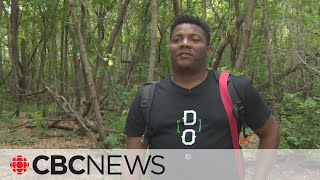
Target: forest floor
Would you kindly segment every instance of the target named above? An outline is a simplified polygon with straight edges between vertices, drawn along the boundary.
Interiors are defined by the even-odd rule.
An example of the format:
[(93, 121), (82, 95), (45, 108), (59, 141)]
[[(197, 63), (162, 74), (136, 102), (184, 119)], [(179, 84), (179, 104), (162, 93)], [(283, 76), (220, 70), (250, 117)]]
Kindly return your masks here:
[[(86, 135), (82, 136), (77, 134), (72, 134), (72, 130), (64, 130), (56, 128), (52, 128), (46, 129), (37, 127), (32, 120), (28, 118), (28, 113), (20, 113), (19, 117), (9, 121), (0, 120), (0, 148), (3, 149), (87, 149), (94, 148), (94, 142)], [(77, 128), (77, 126), (74, 122), (70, 121), (63, 121), (58, 124), (65, 127), (73, 128)]]

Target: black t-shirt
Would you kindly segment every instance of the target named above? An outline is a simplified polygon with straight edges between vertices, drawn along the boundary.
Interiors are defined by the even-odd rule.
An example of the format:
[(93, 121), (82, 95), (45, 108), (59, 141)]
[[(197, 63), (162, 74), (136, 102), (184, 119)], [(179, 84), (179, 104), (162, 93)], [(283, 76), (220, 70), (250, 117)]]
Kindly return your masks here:
[[(150, 148), (157, 149), (183, 149), (188, 148), (193, 149), (226, 149), (233, 148), (231, 135), (228, 118), (221, 99), (220, 95), (218, 82), (214, 77), (213, 71), (209, 71), (207, 78), (199, 85), (189, 90), (181, 87), (172, 82), (170, 78), (164, 79), (156, 84), (150, 119), (151, 133)], [(247, 114), (244, 122), (253, 130), (261, 127), (269, 117), (270, 111), (249, 80), (240, 77), (230, 76), (240, 95), (246, 108)], [(125, 130), (125, 134), (130, 137), (136, 137), (141, 136), (144, 132), (146, 125), (141, 105), (141, 96), (138, 94), (131, 106), (127, 119)], [(239, 133), (242, 125), (242, 122), (237, 122)]]

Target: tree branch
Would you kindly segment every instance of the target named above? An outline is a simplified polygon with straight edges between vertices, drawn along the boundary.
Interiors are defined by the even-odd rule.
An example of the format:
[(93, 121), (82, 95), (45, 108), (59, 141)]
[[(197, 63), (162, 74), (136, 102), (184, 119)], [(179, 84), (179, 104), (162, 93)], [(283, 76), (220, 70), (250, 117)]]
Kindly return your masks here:
[[(301, 62), (294, 65), (295, 66), (290, 67), (277, 76), (274, 77), (274, 82), (280, 81), (282, 79), (290, 74), (303, 67), (305, 65), (303, 64)], [(256, 88), (260, 91), (261, 91), (268, 87), (269, 86), (269, 82), (268, 81), (263, 84), (257, 87), (259, 88)]]
[(101, 143), (98, 142), (94, 134), (85, 124), (85, 119), (73, 110), (69, 103), (67, 101), (63, 96), (60, 96), (54, 93), (49, 87), (45, 86), (45, 88), (49, 93), (51, 96), (59, 106), (63, 109), (66, 114), (72, 118), (76, 119), (81, 125), (90, 135), (91, 138), (95, 143), (98, 147), (101, 147)]
[(227, 32), (227, 34), (223, 40), (222, 40), (218, 46), (216, 53), (217, 53), (216, 57), (213, 61), (213, 69), (217, 70), (218, 67), (220, 63), (224, 50), (229, 43), (234, 39), (235, 35), (236, 34), (232, 33)]

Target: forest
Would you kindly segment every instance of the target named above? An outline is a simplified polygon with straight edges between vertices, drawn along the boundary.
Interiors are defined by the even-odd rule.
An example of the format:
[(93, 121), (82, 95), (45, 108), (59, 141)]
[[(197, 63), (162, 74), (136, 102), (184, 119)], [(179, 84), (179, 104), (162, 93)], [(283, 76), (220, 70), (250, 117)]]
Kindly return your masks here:
[[(208, 61), (209, 68), (229, 72), (233, 74), (250, 78), (252, 82), (269, 106), (281, 129), (281, 137), (280, 148), (301, 149), (320, 149), (320, 0), (139, 0), (2, 0), (0, 6), (0, 148), (125, 148), (126, 139), (123, 130), (130, 105), (144, 83), (151, 80), (160, 80), (171, 75), (171, 64), (168, 51), (170, 40), (170, 25), (174, 18), (182, 13), (196, 16), (207, 22), (210, 27), (212, 52)], [(257, 141), (253, 135), (246, 148), (255, 148)]]

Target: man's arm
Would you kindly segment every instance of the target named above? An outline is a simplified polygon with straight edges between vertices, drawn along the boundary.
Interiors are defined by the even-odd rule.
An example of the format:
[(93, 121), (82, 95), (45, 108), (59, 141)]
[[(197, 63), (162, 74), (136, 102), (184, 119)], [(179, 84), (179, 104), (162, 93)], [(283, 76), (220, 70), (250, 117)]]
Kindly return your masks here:
[[(144, 144), (144, 146), (141, 142), (141, 137), (127, 137), (127, 149), (129, 149), (126, 154), (129, 161), (131, 163), (135, 162), (136, 155), (141, 157), (141, 159), (144, 159), (145, 157), (146, 150), (137, 150), (139, 149), (146, 149), (148, 145), (147, 140)], [(140, 180), (142, 179), (142, 175), (140, 172), (136, 172), (133, 174), (129, 173), (129, 171), (124, 164), (122, 167), (122, 174), (120, 179), (123, 180)], [(135, 148), (136, 150), (134, 150)]]
[(280, 139), (280, 130), (278, 125), (272, 115), (269, 116), (269, 117), (262, 127), (255, 130), (254, 129), (255, 134), (257, 134), (260, 140), (259, 145), (259, 149), (277, 149), (279, 145)]
[(143, 135), (147, 125), (142, 108), (141, 103), (141, 96), (137, 95), (131, 105), (127, 118), (125, 126), (124, 134), (127, 136), (127, 149), (146, 149), (148, 144), (146, 140), (146, 137), (143, 144), (141, 142), (141, 135)]
[(145, 141), (143, 145), (141, 142), (141, 137), (127, 137), (127, 149), (146, 149), (148, 145), (147, 139), (143, 140)]
[(272, 115), (269, 116), (269, 117), (262, 127), (255, 130), (253, 131), (259, 136), (260, 140), (259, 145), (259, 149), (269, 149), (267, 150), (259, 150), (256, 155), (256, 165), (254, 173), (253, 180), (267, 180), (275, 159), (276, 153), (276, 149), (278, 148), (280, 140), (280, 130), (278, 125)]

